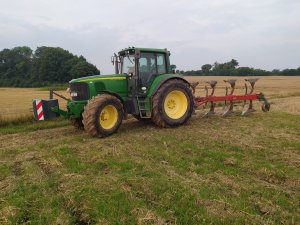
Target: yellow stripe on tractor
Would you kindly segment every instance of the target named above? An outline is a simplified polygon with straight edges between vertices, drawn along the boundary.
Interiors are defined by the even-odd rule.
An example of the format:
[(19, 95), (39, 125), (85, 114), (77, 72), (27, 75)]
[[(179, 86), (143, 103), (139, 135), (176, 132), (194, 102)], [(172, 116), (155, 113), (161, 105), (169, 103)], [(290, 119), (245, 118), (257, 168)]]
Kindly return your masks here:
[(91, 79), (80, 80), (80, 82), (85, 82), (99, 80), (124, 80), (127, 78), (125, 77), (106, 77), (108, 78), (104, 77), (102, 78), (89, 78)]

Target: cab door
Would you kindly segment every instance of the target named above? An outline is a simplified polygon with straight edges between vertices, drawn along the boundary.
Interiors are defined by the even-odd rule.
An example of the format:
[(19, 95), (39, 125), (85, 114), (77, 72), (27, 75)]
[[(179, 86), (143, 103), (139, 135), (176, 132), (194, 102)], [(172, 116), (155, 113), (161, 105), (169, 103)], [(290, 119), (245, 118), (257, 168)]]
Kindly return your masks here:
[(140, 57), (138, 61), (138, 74), (137, 89), (138, 93), (142, 94), (146, 94), (156, 76), (167, 73), (166, 60), (166, 55), (163, 53), (145, 52), (141, 52)]
[(126, 74), (127, 76), (128, 93), (128, 97), (134, 97), (136, 96), (137, 80), (137, 66), (136, 59), (134, 55), (127, 55), (122, 58), (121, 69), (121, 73)]

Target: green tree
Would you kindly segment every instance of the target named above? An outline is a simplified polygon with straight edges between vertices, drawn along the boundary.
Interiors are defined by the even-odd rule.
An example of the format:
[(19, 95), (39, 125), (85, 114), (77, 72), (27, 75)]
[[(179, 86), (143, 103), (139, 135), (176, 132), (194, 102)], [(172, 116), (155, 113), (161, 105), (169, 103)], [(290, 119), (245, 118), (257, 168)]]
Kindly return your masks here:
[(226, 64), (228, 64), (230, 69), (234, 69), (239, 66), (239, 64), (237, 60), (233, 59), (231, 61)]
[(83, 56), (79, 56), (74, 55), (68, 51), (61, 48), (47, 47), (46, 46), (38, 47), (34, 53), (28, 46), (24, 46), (22, 47), (18, 47), (11, 49), (3, 49), (0, 53), (0, 86), (37, 86), (48, 85), (52, 83), (65, 83), (74, 78), (82, 77), (84, 76), (100, 74), (100, 71), (93, 65), (87, 62)]
[(280, 70), (278, 69), (274, 69), (271, 71), (273, 75), (279, 75), (280, 74)]
[(40, 82), (42, 81), (57, 82), (67, 82), (70, 78), (68, 72), (68, 71), (64, 65), (67, 61), (73, 58), (73, 55), (67, 51), (61, 48), (48, 47), (42, 46), (44, 47), (38, 47), (34, 55), (34, 75), (36, 80)]
[(210, 64), (204, 64), (201, 68), (201, 69), (203, 73), (204, 75), (205, 73), (205, 75), (209, 73), (209, 72), (212, 68), (212, 65)]
[(233, 59), (232, 60), (228, 62), (222, 63), (215, 62), (213, 66), (213, 70), (212, 71), (214, 75), (226, 76), (230, 76), (228, 75), (233, 74), (233, 72), (239, 64), (237, 60)]
[[(16, 85), (22, 86), (27, 82), (30, 77), (30, 73), (32, 65), (32, 51), (29, 47), (25, 46), (21, 46), (23, 47), (18, 47), (11, 49), (3, 49), (0, 53), (0, 79), (9, 86), (13, 84), (18, 84)], [(26, 82), (22, 82), (23, 79)]]
[(100, 74), (100, 72), (95, 66), (90, 64), (87, 62), (83, 60), (79, 60), (77, 64), (73, 66), (71, 70), (69, 72), (72, 79), (80, 77), (84, 75), (85, 76)]
[(236, 75), (239, 76), (253, 76), (254, 74), (254, 70), (253, 68), (245, 67), (240, 67), (235, 70), (236, 71)]
[[(37, 77), (35, 78), (39, 81), (60, 82), (67, 82), (72, 79), (85, 76), (90, 75), (100, 74), (100, 71), (93, 65), (87, 62), (83, 56), (75, 56), (68, 51), (61, 48), (45, 47), (40, 47), (35, 51), (34, 58), (34, 73)], [(80, 71), (75, 71), (77, 67)]]

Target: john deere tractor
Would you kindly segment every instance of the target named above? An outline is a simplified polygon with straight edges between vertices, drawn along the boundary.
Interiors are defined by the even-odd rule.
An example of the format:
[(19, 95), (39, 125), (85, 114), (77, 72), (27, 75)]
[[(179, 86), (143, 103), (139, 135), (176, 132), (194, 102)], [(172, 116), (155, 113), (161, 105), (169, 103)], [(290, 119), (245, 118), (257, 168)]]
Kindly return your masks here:
[(69, 82), (70, 86), (69, 91), (72, 98), (67, 100), (67, 111), (64, 111), (59, 108), (57, 101), (49, 100), (44, 100), (41, 104), (44, 109), (42, 109), (43, 117), (37, 107), (37, 102), (32, 103), (36, 109), (35, 114), (37, 119), (47, 119), (59, 115), (69, 117), (75, 127), (82, 128), (93, 136), (103, 137), (108, 136), (116, 132), (124, 119), (130, 114), (139, 120), (151, 120), (157, 125), (161, 127), (170, 127), (182, 125), (191, 117), (194, 109), (194, 103), (192, 89), (189, 83), (182, 76), (174, 74), (174, 68), (170, 64), (170, 52), (164, 49), (136, 48), (132, 47), (120, 51), (111, 58), (111, 60), (115, 68), (115, 74), (111, 75), (102, 75), (90, 76), (72, 80)]

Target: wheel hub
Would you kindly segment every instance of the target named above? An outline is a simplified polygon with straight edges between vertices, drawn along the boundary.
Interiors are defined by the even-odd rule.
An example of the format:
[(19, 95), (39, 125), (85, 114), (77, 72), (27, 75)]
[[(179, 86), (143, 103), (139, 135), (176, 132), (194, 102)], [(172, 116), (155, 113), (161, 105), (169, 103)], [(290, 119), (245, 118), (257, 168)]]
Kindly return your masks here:
[(176, 101), (174, 99), (170, 99), (167, 103), (168, 108), (170, 109), (174, 109), (176, 106)]
[(104, 129), (110, 129), (114, 127), (117, 122), (118, 118), (118, 113), (116, 107), (112, 105), (108, 105), (104, 107), (100, 113), (99, 118), (99, 122), (100, 126)]
[(107, 112), (106, 112), (104, 109), (101, 113), (100, 117), (102, 121), (104, 121), (108, 120), (109, 116)]
[(188, 106), (188, 100), (186, 96), (183, 91), (178, 90), (174, 90), (167, 94), (167, 95), (164, 102), (164, 110), (167, 115), (168, 116), (172, 119), (178, 119), (182, 117), (186, 113)]

